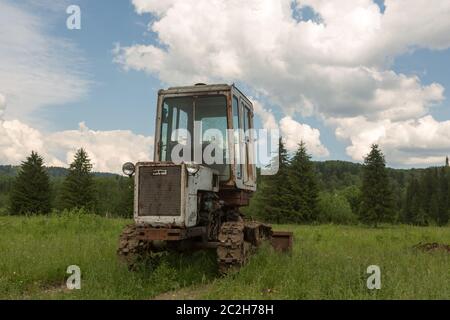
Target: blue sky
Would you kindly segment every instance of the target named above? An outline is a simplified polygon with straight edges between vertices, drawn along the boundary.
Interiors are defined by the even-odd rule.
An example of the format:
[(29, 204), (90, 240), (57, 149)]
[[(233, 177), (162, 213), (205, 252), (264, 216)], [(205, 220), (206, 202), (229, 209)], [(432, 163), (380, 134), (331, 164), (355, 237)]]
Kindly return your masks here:
[(52, 29), (55, 36), (68, 39), (79, 48), (86, 62), (85, 71), (93, 82), (88, 95), (78, 101), (59, 106), (51, 106), (43, 110), (39, 110), (40, 115), (46, 117), (52, 125), (51, 130), (63, 130), (69, 128), (76, 128), (79, 122), (84, 121), (91, 127), (99, 130), (130, 129), (139, 134), (152, 135), (154, 130), (153, 116), (157, 90), (162, 86), (157, 78), (138, 71), (125, 71), (118, 65), (113, 62), (114, 57), (113, 52), (116, 43), (133, 44), (138, 42), (155, 43), (155, 37), (147, 32), (148, 18), (136, 14), (130, 1), (114, 1), (100, 0), (90, 1), (70, 1), (80, 6), (82, 14), (82, 30), (68, 30), (65, 26), (67, 16), (65, 12), (59, 13)]
[[(126, 130), (136, 135), (152, 138), (154, 131), (154, 119), (157, 90), (174, 83), (193, 84), (201, 74), (193, 74), (190, 82), (189, 72), (177, 78), (173, 78), (173, 66), (163, 65), (162, 71), (138, 61), (138, 67), (128, 60), (133, 52), (124, 54), (126, 64), (114, 62), (118, 55), (114, 48), (135, 48), (139, 46), (165, 48), (167, 59), (174, 55), (178, 44), (169, 36), (172, 32), (166, 23), (157, 31), (149, 31), (149, 27), (160, 21), (172, 22), (170, 15), (164, 16), (166, 8), (161, 9), (150, 0), (147, 7), (127, 0), (116, 1), (98, 0), (72, 0), (53, 5), (51, 1), (44, 1), (37, 5), (35, 1), (29, 0), (19, 4), (6, 0), (6, 5), (12, 6), (38, 19), (43, 26), (41, 32), (54, 41), (64, 41), (70, 48), (72, 66), (66, 65), (66, 70), (86, 82), (84, 93), (74, 94), (74, 98), (41, 105), (26, 112), (8, 116), (11, 108), (9, 103), (6, 108), (5, 119), (10, 121), (16, 119), (39, 131), (44, 135), (78, 129), (81, 122), (95, 132)], [(361, 151), (358, 143), (366, 143), (367, 136), (372, 137), (372, 133), (348, 132), (346, 123), (356, 124), (359, 116), (364, 116), (370, 126), (381, 126), (381, 120), (391, 120), (386, 135), (399, 126), (411, 132), (411, 136), (420, 135), (408, 121), (419, 121), (426, 116), (431, 116), (438, 126), (443, 127), (450, 118), (450, 107), (446, 92), (450, 85), (450, 49), (444, 44), (440, 46), (427, 38), (442, 37), (431, 32), (419, 39), (406, 39), (401, 50), (387, 41), (386, 48), (374, 48), (380, 51), (373, 57), (365, 50), (361, 50), (349, 72), (366, 72), (366, 67), (375, 70), (384, 78), (384, 72), (394, 72), (396, 81), (404, 74), (408, 79), (417, 77), (420, 92), (427, 91), (426, 87), (438, 83), (444, 91), (423, 98), (422, 111), (403, 119), (383, 118), (372, 111), (358, 111), (359, 104), (352, 105), (353, 97), (346, 102), (352, 110), (349, 114), (341, 105), (331, 108), (321, 100), (321, 96), (330, 95), (325, 101), (329, 104), (342, 97), (328, 88), (321, 93), (317, 83), (303, 90), (303, 81), (318, 82), (316, 78), (297, 80), (292, 85), (310, 101), (314, 104), (314, 112), (304, 113), (301, 104), (296, 104), (298, 96), (289, 92), (288, 97), (280, 96), (280, 87), (267, 81), (253, 82), (251, 74), (239, 76), (243, 72), (229, 73), (225, 72), (214, 74), (216, 69), (212, 69), (212, 78), (240, 84), (249, 95), (256, 97), (263, 106), (266, 116), (275, 118), (276, 123), (287, 117), (295, 122), (283, 121), (283, 125), (294, 125), (286, 129), (286, 133), (295, 136), (295, 127), (312, 136), (311, 143), (325, 148), (329, 152), (312, 152), (315, 159), (337, 159), (361, 161)], [(439, 136), (433, 137), (417, 146), (411, 145), (411, 138), (406, 145), (392, 141), (388, 135), (382, 139), (375, 135), (382, 145), (386, 143), (387, 159), (392, 152), (392, 165), (397, 167), (426, 166), (445, 154), (450, 146), (444, 145), (439, 149)], [(292, 30), (301, 30), (306, 27), (317, 28), (321, 23), (331, 31), (333, 23), (327, 12), (313, 1), (305, 1), (305, 7), (291, 2), (291, 16), (284, 19), (294, 19), (300, 24), (290, 26)], [(64, 9), (70, 4), (80, 5), (82, 30), (68, 30), (65, 26), (67, 15)], [(384, 1), (377, 1), (382, 13), (395, 7)], [(314, 66), (317, 62), (298, 67), (300, 72)], [(349, 63), (344, 55), (338, 65), (348, 67)], [(286, 58), (285, 64), (295, 65), (295, 58)], [(196, 64), (202, 60), (186, 54), (183, 59), (195, 59)], [(264, 126), (264, 117), (257, 117), (258, 126)], [(184, 10), (176, 2), (173, 12)], [(413, 155), (410, 151), (417, 148), (423, 151)], [(409, 95), (402, 91), (394, 93), (403, 97)], [(266, 77), (280, 77), (267, 71)], [(429, 147), (441, 151), (428, 153)], [(244, 58), (239, 64), (241, 68), (247, 62)], [(314, 135), (316, 128), (320, 133), (320, 139)], [(349, 83), (350, 91), (358, 84)], [(330, 61), (337, 59), (331, 51)], [(0, 161), (6, 162), (8, 158), (0, 156)], [(312, 25), (299, 25), (308, 20)], [(192, 35), (185, 29), (187, 40)], [(284, 17), (282, 12), (272, 18)], [(352, 96), (353, 90), (342, 94)], [(287, 81), (282, 74), (279, 81)], [(426, 154), (423, 161), (416, 160)], [(336, 62), (325, 62), (327, 66)], [(6, 101), (13, 101), (6, 96)]]

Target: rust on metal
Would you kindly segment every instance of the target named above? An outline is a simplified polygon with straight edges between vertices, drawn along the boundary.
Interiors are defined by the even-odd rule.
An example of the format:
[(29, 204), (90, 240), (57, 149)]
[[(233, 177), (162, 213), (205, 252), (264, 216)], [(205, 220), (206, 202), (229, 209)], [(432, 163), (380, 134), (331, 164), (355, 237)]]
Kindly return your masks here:
[(219, 196), (221, 200), (222, 200), (229, 206), (234, 206), (239, 207), (244, 206), (248, 206), (252, 195), (252, 192), (246, 191), (247, 190), (231, 189), (221, 189), (219, 192)]
[(152, 241), (156, 240), (161, 241), (178, 241), (197, 237), (201, 237), (205, 232), (205, 227), (181, 228), (174, 228), (168, 227), (160, 228), (156, 228), (144, 225), (137, 227), (137, 232), (139, 240)]

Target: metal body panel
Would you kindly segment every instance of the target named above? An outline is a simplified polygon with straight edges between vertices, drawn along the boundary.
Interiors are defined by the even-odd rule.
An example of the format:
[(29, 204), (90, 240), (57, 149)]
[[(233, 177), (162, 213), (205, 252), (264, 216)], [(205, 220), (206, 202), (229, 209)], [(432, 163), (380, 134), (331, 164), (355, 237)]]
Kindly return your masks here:
[[(135, 187), (134, 212), (134, 219), (137, 224), (146, 224), (155, 227), (169, 227), (186, 228), (193, 227), (197, 225), (198, 212), (197, 208), (198, 204), (198, 191), (206, 191), (219, 192), (217, 172), (205, 166), (200, 166), (199, 171), (194, 175), (189, 175), (186, 169), (186, 164), (177, 165), (169, 162), (140, 162), (136, 164)], [(165, 170), (176, 169), (180, 174), (180, 191), (170, 193), (165, 188), (162, 192), (167, 193), (169, 197), (165, 203), (166, 207), (159, 208), (157, 212), (161, 215), (143, 215), (142, 208), (139, 204), (144, 199), (140, 198), (146, 196), (149, 200), (148, 195), (143, 195), (140, 189), (141, 183), (140, 179), (142, 178), (140, 173), (145, 170), (151, 172), (161, 170)], [(156, 192), (154, 197), (161, 197), (165, 201), (166, 194), (162, 195), (160, 190), (147, 190), (144, 192)], [(154, 176), (162, 180), (168, 175)], [(158, 203), (163, 206), (163, 202)], [(174, 206), (179, 206), (176, 210)], [(147, 213), (152, 211), (144, 211)]]
[(205, 227), (179, 228), (158, 228), (143, 226), (140, 230), (138, 237), (138, 239), (149, 241), (155, 240), (162, 241), (179, 241), (192, 238), (199, 237), (203, 237), (206, 232)]

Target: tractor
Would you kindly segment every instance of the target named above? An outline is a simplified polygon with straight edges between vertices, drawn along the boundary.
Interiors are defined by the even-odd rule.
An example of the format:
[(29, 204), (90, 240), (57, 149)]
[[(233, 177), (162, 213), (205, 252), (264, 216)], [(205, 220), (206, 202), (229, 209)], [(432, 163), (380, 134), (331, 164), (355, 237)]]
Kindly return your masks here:
[(188, 251), (200, 249), (216, 249), (219, 273), (226, 274), (236, 271), (247, 262), (252, 253), (265, 241), (269, 241), (277, 249), (288, 251), (292, 245), (292, 232), (273, 232), (271, 225), (246, 219), (240, 209), (248, 205), (252, 194), (256, 191), (255, 138), (253, 134), (253, 104), (235, 85), (217, 84), (211, 85), (197, 84), (192, 86), (174, 87), (158, 91), (153, 162), (125, 163), (122, 168), (124, 174), (134, 178), (134, 224), (127, 226), (119, 237), (118, 257), (132, 269), (147, 255), (168, 251)]

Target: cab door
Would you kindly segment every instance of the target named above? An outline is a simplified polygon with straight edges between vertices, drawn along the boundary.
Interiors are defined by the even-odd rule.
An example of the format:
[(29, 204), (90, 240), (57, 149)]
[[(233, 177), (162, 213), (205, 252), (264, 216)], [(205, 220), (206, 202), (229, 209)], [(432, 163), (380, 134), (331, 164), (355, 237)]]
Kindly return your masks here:
[(254, 151), (253, 122), (253, 115), (250, 109), (246, 103), (242, 101), (241, 107), (241, 111), (243, 127), (243, 133), (244, 137), (243, 142), (243, 170), (244, 184), (249, 185), (254, 185), (255, 181), (255, 169), (256, 169), (254, 156), (255, 158)]

